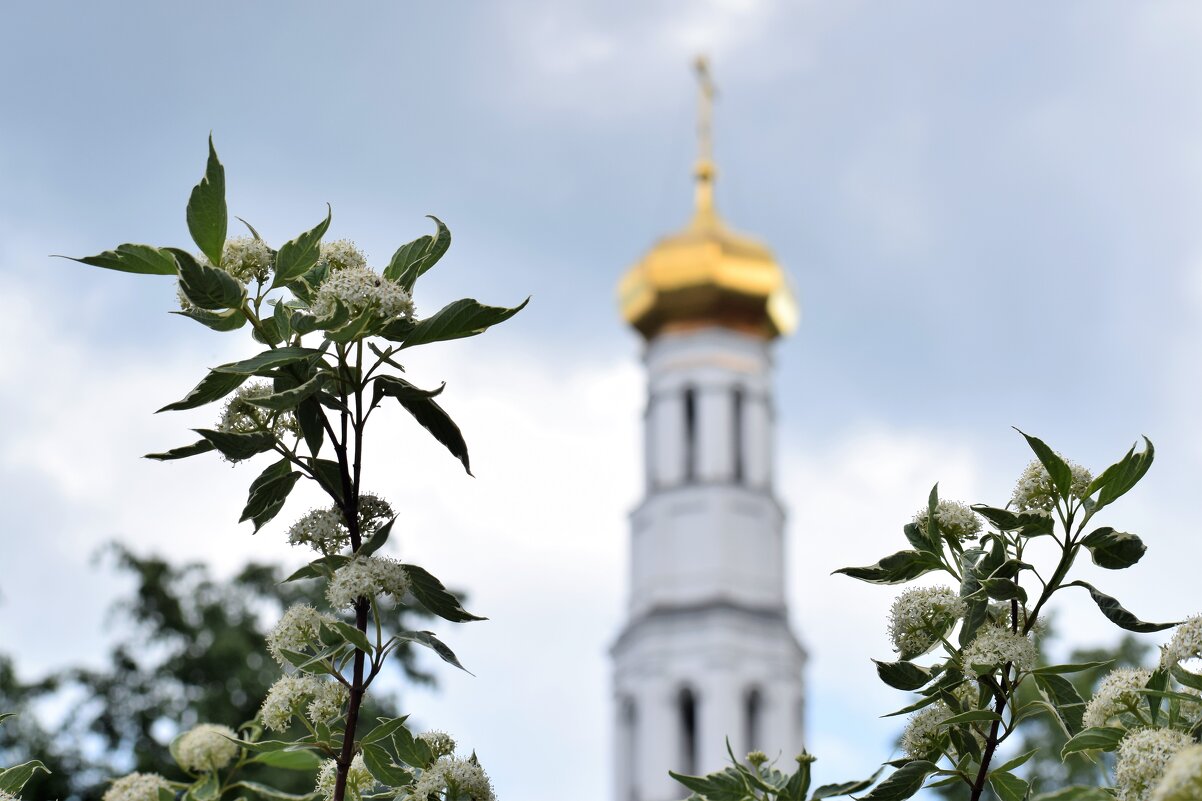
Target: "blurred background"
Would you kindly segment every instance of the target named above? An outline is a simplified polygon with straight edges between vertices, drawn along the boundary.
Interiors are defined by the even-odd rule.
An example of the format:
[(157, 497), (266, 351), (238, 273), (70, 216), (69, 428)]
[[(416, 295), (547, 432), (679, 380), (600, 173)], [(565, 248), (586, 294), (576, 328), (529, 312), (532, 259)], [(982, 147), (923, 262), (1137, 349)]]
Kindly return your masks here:
[[(183, 443), (218, 410), (151, 415), (192, 387), (206, 368), (248, 354), (249, 343), (165, 314), (175, 306), (173, 282), (94, 270), (49, 254), (89, 255), (127, 241), (189, 247), (183, 207), (202, 170), (210, 131), (226, 166), (230, 208), (277, 246), (334, 211), (330, 238), (353, 238), (377, 267), (439, 215), (456, 236), (450, 253), (418, 288), (423, 315), (460, 296), (529, 308), (485, 337), (426, 348), (406, 364), (416, 384), (447, 382), (444, 404), (468, 437), (475, 480), (407, 419), (384, 426), (367, 469), (401, 514), (393, 551), (459, 587), (488, 622), (440, 630), (475, 677), (419, 657), (412, 670), (434, 673), (434, 686), (395, 673), (393, 703), (477, 750), (504, 799), (608, 799), (611, 717), (607, 652), (623, 618), (628, 512), (641, 495), (642, 341), (619, 320), (613, 290), (624, 269), (689, 215), (695, 139), (694, 56), (708, 53), (719, 92), (714, 121), (719, 207), (731, 225), (764, 238), (790, 272), (804, 311), (799, 331), (777, 345), (778, 494), (789, 511), (789, 571), (794, 624), (810, 651), (808, 729), (819, 782), (865, 776), (890, 754), (900, 719), (877, 717), (907, 701), (878, 682), (869, 656), (889, 657), (885, 615), (896, 592), (828, 574), (898, 549), (900, 531), (937, 480), (945, 497), (1003, 505), (1029, 454), (1014, 424), (1098, 472), (1146, 433), (1157, 445), (1156, 466), (1105, 522), (1141, 535), (1150, 548), (1139, 567), (1113, 575), (1086, 565), (1085, 575), (1146, 620), (1172, 620), (1202, 610), (1196, 586), (1202, 338), (1202, 9), (1192, 3), (951, 4), (724, 0), (624, 3), (511, 0), (502, 4), (46, 2), (9, 3), (0, 32), (0, 334), (5, 354), (1, 393), (0, 687), (53, 746), (88, 764), (80, 776), (128, 769), (147, 736), (170, 739), (153, 715), (106, 732), (105, 704), (129, 711), (140, 675), (210, 676), (205, 666), (179, 665), (204, 618), (202, 580), (241, 629), (271, 622), (271, 571), (246, 573), (249, 561), (286, 571), (303, 561), (281, 534), (316, 498), (296, 495), (278, 522), (256, 535), (236, 523), (252, 473), (209, 460), (157, 464), (138, 457)], [(1119, 640), (1083, 592), (1060, 603), (1054, 654)], [(196, 712), (188, 690), (161, 700)], [(254, 696), (253, 675), (228, 695)]]

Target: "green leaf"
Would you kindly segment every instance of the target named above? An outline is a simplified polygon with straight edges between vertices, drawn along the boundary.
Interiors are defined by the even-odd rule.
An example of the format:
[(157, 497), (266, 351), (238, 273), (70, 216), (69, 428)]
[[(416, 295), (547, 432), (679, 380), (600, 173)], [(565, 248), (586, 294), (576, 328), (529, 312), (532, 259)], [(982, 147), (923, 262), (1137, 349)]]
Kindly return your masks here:
[(291, 321), (294, 310), (290, 308), (283, 302), (277, 302), (274, 306), (271, 319), (273, 320), (278, 334), (281, 340), (288, 340), (292, 334), (292, 330)]
[(1036, 673), (1034, 677), (1037, 685), (1053, 708), (1068, 735), (1073, 736), (1082, 730), (1085, 703), (1072, 683), (1060, 675), (1041, 673)]
[(296, 387), (269, 395), (245, 398), (247, 403), (274, 411), (284, 411), (294, 409), (304, 400), (319, 391), (327, 381), (327, 376), (323, 374), (317, 374), (311, 379)]
[(284, 459), (265, 469), (249, 488), (248, 501), (238, 522), (253, 520), (255, 532), (276, 516), (283, 507), (287, 498), (302, 474), (292, 470), (291, 464)]
[(707, 801), (754, 801), (754, 796), (750, 795), (741, 775), (733, 769), (729, 768), (723, 771), (712, 773), (704, 777), (691, 776), (669, 771), (669, 775), (678, 782), (701, 796)]
[(408, 715), (396, 718), (376, 718), (380, 723), (363, 736), (361, 743), (367, 744), (385, 740), (394, 735), (399, 729), (404, 728)]
[(1006, 762), (997, 768), (998, 771), (1012, 771), (1020, 767), (1032, 758), (1040, 749), (1036, 748), (1028, 751)]
[(1013, 580), (1001, 578), (993, 578), (991, 579), (984, 579), (980, 582), (989, 597), (996, 600), (1006, 600), (1017, 599), (1025, 604), (1027, 600), (1027, 592)]
[(368, 654), (374, 653), (374, 649), (365, 634), (357, 628), (339, 620), (335, 620), (331, 623), (323, 623), (328, 628), (329, 628), (339, 636), (347, 643)]
[(224, 397), (237, 388), (246, 380), (246, 375), (232, 375), (211, 371), (182, 399), (161, 408), (155, 413), (172, 410), (185, 410), (199, 407)]
[(909, 798), (915, 794), (922, 786), (927, 776), (939, 768), (934, 763), (923, 760), (913, 760), (894, 772), (868, 794), (862, 797), (861, 801), (898, 801)]
[(1186, 687), (1197, 690), (1202, 691), (1202, 676), (1186, 670), (1177, 665), (1173, 665), (1170, 669), (1172, 675), (1181, 684)]
[(314, 227), (281, 246), (276, 256), (275, 273), (272, 284), (273, 289), (289, 283), (299, 278), (315, 266), (320, 255), (320, 243), (330, 224), (332, 217), (332, 209), (328, 206), (327, 217)]
[[(401, 396), (396, 399), (419, 424), (425, 428), (461, 462), (466, 472), (471, 475), (470, 462), (466, 443), (459, 428), (445, 411), (430, 396), (420, 397), (407, 397)], [(377, 380), (376, 387), (381, 386)]]
[(907, 540), (916, 550), (934, 553), (938, 550), (937, 544), (931, 542), (924, 528), (914, 523), (909, 523), (904, 525), (903, 532)]
[(863, 780), (823, 785), (817, 788), (811, 797), (811, 801), (820, 801), (825, 798), (842, 796), (860, 792), (869, 788), (884, 770), (880, 768), (870, 777)]
[(381, 526), (364, 542), (356, 553), (361, 556), (370, 556), (379, 550), (387, 541), (390, 535), (392, 527), (396, 519), (395, 515)]
[(202, 310), (215, 311), (240, 308), (246, 296), (245, 289), (241, 283), (226, 271), (197, 261), (194, 256), (186, 251), (169, 247), (170, 252), (174, 255), (179, 268), (180, 290), (191, 303)]
[(322, 760), (315, 752), (305, 749), (287, 749), (259, 753), (248, 761), (287, 770), (310, 771), (320, 767)]
[(271, 433), (259, 432), (245, 434), (224, 432), (206, 429), (193, 429), (231, 461), (240, 461), (272, 449), (276, 442), (275, 438)]
[(327, 330), (325, 336), (328, 340), (341, 344), (346, 344), (370, 335), (374, 326), (382, 322), (375, 309), (369, 307), (344, 325), (334, 329)]
[(1179, 621), (1161, 624), (1151, 623), (1143, 621), (1127, 610), (1114, 598), (1099, 591), (1087, 582), (1077, 580), (1063, 586), (1079, 586), (1087, 589), (1097, 606), (1111, 622), (1123, 629), (1138, 633), (1149, 633), (1163, 630), (1179, 625)]
[(163, 453), (148, 454), (143, 457), (160, 461), (165, 461), (181, 459), (205, 453), (214, 450), (214, 445), (210, 442), (206, 440), (202, 440), (190, 445), (178, 447)]
[(19, 796), (26, 783), (38, 772), (51, 773), (39, 760), (32, 760), (0, 771), (0, 792), (4, 792), (15, 796)]
[(1072, 753), (1094, 750), (1113, 751), (1126, 734), (1126, 729), (1115, 727), (1091, 727), (1084, 729), (1073, 736), (1062, 748), (1061, 755), (1062, 760)]
[(848, 567), (833, 571), (870, 583), (888, 585), (904, 583), (941, 567), (940, 561), (931, 554), (910, 550), (895, 553), (882, 559), (874, 565), (862, 567)]
[(905, 691), (913, 691), (925, 686), (932, 678), (930, 670), (907, 661), (889, 662), (883, 662), (874, 659), (879, 677), (884, 683), (893, 688)]
[(314, 578), (331, 575), (333, 571), (349, 562), (351, 557), (339, 554), (332, 554), (315, 560), (300, 568), (284, 580), (284, 583), (305, 579)]
[(473, 336), (483, 333), (488, 328), (509, 319), (524, 308), (528, 302), (528, 298), (519, 305), (513, 308), (486, 306), (473, 299), (463, 299), (452, 302), (431, 316), (416, 323), (400, 347), (404, 348)]
[(446, 589), (438, 579), (424, 569), (414, 565), (406, 564), (402, 566), (409, 580), (411, 593), (430, 612), (451, 622), (463, 622), (485, 620), (486, 618), (474, 615), (463, 609), (458, 598)]
[(978, 722), (992, 722), (996, 720), (1001, 720), (1000, 715), (990, 710), (970, 710), (947, 718), (939, 722), (938, 726), (953, 726)]
[(323, 413), (319, 403), (311, 396), (299, 404), (296, 411), (298, 424), (311, 455), (315, 457), (319, 454), (324, 441)]
[(402, 787), (413, 781), (413, 775), (393, 762), (390, 755), (380, 745), (366, 745), (362, 752), (365, 766), (374, 778), (381, 784), (388, 787), (397, 788)]
[(1114, 801), (1114, 796), (1100, 787), (1080, 785), (1072, 785), (1035, 796), (1033, 801)]
[(344, 497), (341, 468), (337, 462), (325, 459), (308, 459), (309, 467), (320, 480), (321, 485), (327, 492), (331, 492), (338, 502), (342, 502)]
[[(1161, 700), (1161, 693), (1166, 693), (1169, 685), (1169, 673), (1163, 668), (1158, 668), (1153, 672), (1145, 685), (1145, 689), (1151, 691), (1147, 695), (1147, 701), (1149, 708), (1151, 722), (1155, 725), (1159, 716)], [(1187, 696), (1190, 701), (1197, 700)]]
[(431, 649), (444, 661), (472, 675), (463, 666), (450, 648), (440, 641), (431, 631), (403, 631), (396, 634), (396, 639), (403, 642), (412, 642), (422, 645)]
[(209, 141), (209, 153), (204, 177), (191, 193), (186, 212), (188, 228), (195, 243), (214, 265), (220, 265), (222, 258), (228, 223), (225, 195), (225, 182), (224, 169), (219, 161), (210, 134)]
[(62, 256), (59, 257), (98, 267), (137, 274), (177, 275), (177, 266), (174, 258), (167, 250), (144, 244), (126, 243), (117, 246), (114, 250), (106, 251), (93, 256), (79, 258)]
[(983, 505), (973, 505), (972, 510), (989, 520), (999, 531), (1017, 532), (1027, 537), (1052, 534), (1054, 530), (1054, 521), (1051, 516), (1029, 512), (1014, 512), (1004, 509), (1000, 509)]
[(449, 229), (436, 217), (429, 215), (436, 225), (437, 230), (434, 237), (424, 236), (398, 249), (384, 272), (385, 277), (396, 281), (411, 293), (417, 278), (433, 267), (449, 248), (451, 241)]
[(1002, 801), (1026, 801), (1027, 796), (1030, 788), (1028, 782), (1006, 771), (998, 770), (989, 772), (989, 783)]
[(414, 737), (406, 727), (402, 726), (393, 731), (393, 741), (398, 756), (405, 764), (423, 769), (429, 766), (434, 760), (434, 756), (428, 745), (423, 739)]
[(243, 788), (266, 798), (282, 801), (311, 801), (319, 797), (317, 793), (299, 794), (288, 793), (258, 782), (243, 780), (233, 784), (231, 788)]
[(1096, 491), (1100, 491), (1096, 500), (1095, 512), (1119, 498), (1137, 484), (1147, 472), (1153, 462), (1155, 450), (1152, 443), (1144, 436), (1145, 450), (1137, 453), (1134, 445), (1120, 461), (1109, 467), (1090, 484), (1086, 494), (1091, 495)]
[(169, 313), (187, 317), (215, 331), (222, 332), (227, 332), (239, 329), (245, 325), (247, 321), (245, 314), (239, 309), (230, 309), (220, 312), (215, 312), (192, 308), (178, 311), (173, 311)]
[(223, 373), (247, 375), (263, 375), (270, 376), (272, 369), (319, 356), (323, 352), (318, 349), (299, 347), (284, 347), (264, 351), (255, 356), (248, 359), (219, 366), (213, 370)]
[(1146, 551), (1146, 547), (1138, 535), (1117, 531), (1110, 527), (1102, 527), (1090, 533), (1080, 543), (1090, 550), (1093, 561), (1096, 565), (1108, 569), (1124, 569), (1138, 562)]
[(389, 375), (378, 375), (373, 380), (373, 394), (372, 407), (378, 405), (382, 398), (386, 396), (399, 399), (403, 398), (416, 400), (432, 398), (440, 394), (445, 388), (445, 383), (433, 390), (422, 389), (400, 378)]
[(11, 718), (15, 718), (17, 713), (0, 713), (0, 724)]
[[(778, 794), (777, 801), (804, 801), (812, 780), (811, 772), (814, 759), (803, 749), (801, 753), (796, 759), (798, 766), (794, 773), (789, 776), (783, 791)], [(761, 781), (757, 771), (746, 769), (747, 774), (763, 789), (771, 793), (771, 786)], [(735, 758), (728, 738), (726, 739), (727, 750), (730, 755), (731, 760), (738, 764)]]
[(1063, 498), (1068, 498), (1072, 483), (1072, 475), (1071, 468), (1052, 449), (1039, 439), (1028, 435), (1016, 428), (1026, 440), (1034, 453), (1047, 471), (1054, 487), (1059, 495)]

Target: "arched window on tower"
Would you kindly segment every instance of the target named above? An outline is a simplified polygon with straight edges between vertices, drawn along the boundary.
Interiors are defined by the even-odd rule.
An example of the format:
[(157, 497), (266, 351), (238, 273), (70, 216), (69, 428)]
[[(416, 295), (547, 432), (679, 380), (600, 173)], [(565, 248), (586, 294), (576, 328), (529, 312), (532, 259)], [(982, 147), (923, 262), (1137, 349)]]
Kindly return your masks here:
[(761, 750), (763, 745), (762, 724), (763, 701), (761, 691), (756, 687), (752, 687), (746, 693), (744, 699), (744, 716), (746, 751)]
[(685, 441), (684, 446), (684, 479), (686, 483), (693, 483), (697, 477), (697, 469), (698, 447), (697, 402), (696, 391), (692, 386), (685, 389), (683, 398), (684, 432)]
[(689, 688), (685, 687), (680, 690), (677, 701), (679, 725), (679, 751), (678, 762), (680, 766), (680, 772), (692, 775), (697, 773), (698, 753), (698, 704), (696, 694)]
[(734, 390), (732, 402), (732, 431), (733, 481), (739, 485), (745, 482), (745, 433), (744, 410), (745, 402), (743, 389), (738, 387)]
[(638, 757), (640, 745), (637, 741), (637, 711), (635, 702), (633, 698), (627, 697), (624, 701), (622, 707), (622, 721), (625, 752), (625, 771), (626, 794), (627, 801), (639, 801), (638, 790)]

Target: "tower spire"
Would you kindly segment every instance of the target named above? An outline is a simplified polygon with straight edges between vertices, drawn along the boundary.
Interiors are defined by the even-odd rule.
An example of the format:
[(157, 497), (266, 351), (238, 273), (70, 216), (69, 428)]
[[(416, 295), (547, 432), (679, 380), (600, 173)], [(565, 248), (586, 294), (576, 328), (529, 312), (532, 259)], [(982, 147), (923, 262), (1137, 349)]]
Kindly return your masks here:
[(712, 126), (713, 101), (716, 95), (716, 88), (711, 78), (708, 59), (703, 55), (697, 57), (694, 65), (699, 87), (698, 130), (698, 157), (694, 171), (696, 182), (694, 227), (714, 226), (717, 222), (713, 194), (716, 171), (713, 159)]

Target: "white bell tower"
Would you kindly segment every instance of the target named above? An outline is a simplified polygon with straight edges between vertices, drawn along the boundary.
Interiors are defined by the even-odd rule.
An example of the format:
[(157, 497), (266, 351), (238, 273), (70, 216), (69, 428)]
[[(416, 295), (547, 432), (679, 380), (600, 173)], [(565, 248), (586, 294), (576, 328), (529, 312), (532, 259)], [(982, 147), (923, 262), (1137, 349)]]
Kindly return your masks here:
[(796, 327), (797, 307), (784, 274), (766, 246), (727, 229), (714, 208), (710, 123), (713, 90), (704, 60), (697, 65), (701, 80), (700, 155), (696, 169), (696, 210), (686, 229), (662, 240), (624, 276), (618, 291), (624, 317), (644, 336), (649, 395), (645, 415), (645, 498), (631, 515), (630, 586), (627, 620), (613, 648), (615, 728), (613, 801), (675, 801), (689, 794), (667, 772), (702, 774), (724, 767), (727, 738), (738, 756), (759, 749), (788, 765), (802, 747), (805, 653), (789, 624), (784, 589), (784, 513), (773, 492), (772, 342)]

